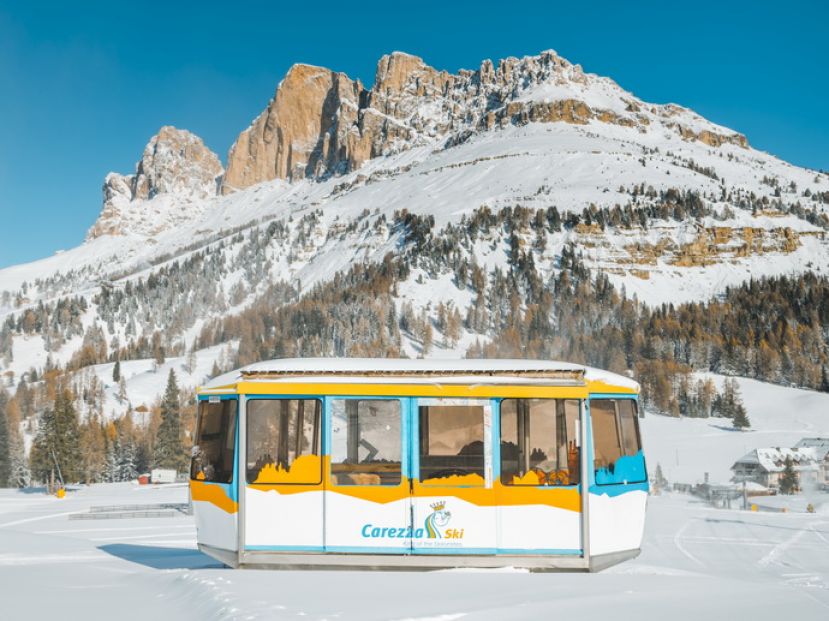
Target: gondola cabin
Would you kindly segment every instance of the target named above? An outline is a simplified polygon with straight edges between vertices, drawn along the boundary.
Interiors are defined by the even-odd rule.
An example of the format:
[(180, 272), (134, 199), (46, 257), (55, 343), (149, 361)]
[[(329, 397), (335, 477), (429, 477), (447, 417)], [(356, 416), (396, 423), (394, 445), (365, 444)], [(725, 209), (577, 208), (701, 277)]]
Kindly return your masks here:
[(230, 566), (400, 568), (415, 569), (516, 566), (539, 570), (596, 570), (638, 555), (643, 532), (648, 485), (637, 417), (638, 384), (628, 378), (575, 364), (544, 361), (502, 360), (287, 359), (254, 364), (216, 379), (199, 390), (199, 407), (190, 486), (200, 549)]

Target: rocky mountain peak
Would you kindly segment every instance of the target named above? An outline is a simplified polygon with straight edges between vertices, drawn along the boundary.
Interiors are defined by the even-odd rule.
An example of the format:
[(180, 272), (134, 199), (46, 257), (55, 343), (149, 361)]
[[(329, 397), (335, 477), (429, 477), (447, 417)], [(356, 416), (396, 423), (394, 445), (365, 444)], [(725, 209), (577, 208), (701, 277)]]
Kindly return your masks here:
[(419, 80), (424, 81), (431, 81), (438, 72), (424, 63), (422, 59), (416, 56), (401, 52), (394, 52), (390, 55), (385, 55), (379, 60), (375, 76), (375, 83), (372, 89), (372, 93), (387, 95), (394, 92), (401, 92), (408, 85)]
[(105, 234), (121, 234), (125, 232), (125, 226), (138, 205), (161, 196), (170, 196), (176, 201), (190, 201), (204, 199), (215, 195), (224, 169), (217, 155), (204, 145), (202, 139), (188, 131), (165, 125), (149, 140), (136, 167), (136, 172), (129, 175), (110, 173), (106, 176), (103, 187), (103, 208), (100, 216), (88, 233), (87, 240)]
[(664, 127), (687, 140), (698, 140), (715, 147), (727, 142), (747, 147), (745, 137), (713, 124), (683, 108), (646, 104), (609, 79), (587, 73), (549, 49), (536, 56), (504, 58), (496, 64), (485, 59), (478, 70), (460, 70), (456, 75), (430, 67), (421, 58), (398, 51), (384, 56), (378, 62), (374, 84), (369, 90), (342, 73), (307, 65), (293, 65), (263, 113), (241, 134), (230, 151), (222, 192), (227, 193), (273, 179), (319, 178), (352, 171), (370, 158), (389, 155), (420, 145), (435, 143), (439, 147), (450, 147), (464, 141), (476, 133), (513, 125), (560, 122), (575, 124), (604, 123), (626, 127), (645, 133)]
[(202, 139), (188, 131), (165, 125), (150, 139), (143, 152), (141, 160), (136, 164), (136, 172), (132, 180), (133, 199), (149, 199), (159, 194), (169, 193), (182, 194), (203, 198), (216, 194), (216, 182), (223, 172), (223, 168), (217, 155), (204, 145)]
[(298, 63), (290, 69), (263, 113), (241, 134), (229, 151), (227, 172), (221, 189), (225, 193), (271, 179), (296, 179), (308, 176), (315, 177), (338, 168), (339, 164), (346, 158), (348, 130), (356, 121), (363, 88), (359, 81), (350, 80), (347, 75), (322, 68)]

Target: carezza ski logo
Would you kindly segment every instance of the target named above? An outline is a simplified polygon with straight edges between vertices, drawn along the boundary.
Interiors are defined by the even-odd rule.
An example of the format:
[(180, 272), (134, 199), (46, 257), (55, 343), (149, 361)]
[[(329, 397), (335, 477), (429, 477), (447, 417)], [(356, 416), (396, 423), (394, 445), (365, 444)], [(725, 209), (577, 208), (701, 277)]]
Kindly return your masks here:
[(451, 512), (446, 508), (446, 501), (439, 501), (430, 505), (432, 512), (425, 518), (423, 527), (415, 528), (411, 526), (402, 528), (394, 527), (383, 527), (366, 524), (361, 529), (362, 536), (366, 538), (398, 538), (421, 539), (463, 539), (465, 529), (447, 528), (452, 516)]
[(451, 519), (451, 512), (445, 509), (446, 501), (441, 501), (430, 505), (433, 511), (426, 519), (424, 525), (428, 538), (444, 538), (440, 529), (446, 527)]

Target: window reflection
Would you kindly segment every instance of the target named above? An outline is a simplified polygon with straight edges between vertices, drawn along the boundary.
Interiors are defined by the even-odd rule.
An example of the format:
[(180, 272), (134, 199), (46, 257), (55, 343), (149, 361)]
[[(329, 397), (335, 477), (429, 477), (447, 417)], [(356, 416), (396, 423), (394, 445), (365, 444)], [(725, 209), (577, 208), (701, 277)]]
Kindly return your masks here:
[(401, 481), (401, 408), (399, 400), (365, 399), (338, 399), (331, 401), (331, 468), (332, 480), (339, 485), (398, 485)]
[(192, 449), (191, 478), (208, 482), (231, 483), (233, 478), (233, 465), (235, 453), (236, 400), (228, 400), (216, 402), (200, 401), (195, 443)]
[(247, 403), (247, 482), (262, 484), (292, 483), (317, 484), (321, 482), (321, 466), (319, 440), (320, 436), (321, 401), (314, 399), (305, 400), (289, 399), (253, 399)]
[(506, 399), (501, 401), (500, 425), (501, 429), (501, 482), (505, 485), (575, 485), (579, 483), (579, 458), (580, 454), (579, 423), (579, 402), (575, 400), (549, 399)]
[(470, 485), (475, 486), (484, 485), (484, 407), (479, 405), (471, 406), (453, 405), (449, 406), (419, 406), (420, 454), (420, 479), (423, 484), (448, 485)]

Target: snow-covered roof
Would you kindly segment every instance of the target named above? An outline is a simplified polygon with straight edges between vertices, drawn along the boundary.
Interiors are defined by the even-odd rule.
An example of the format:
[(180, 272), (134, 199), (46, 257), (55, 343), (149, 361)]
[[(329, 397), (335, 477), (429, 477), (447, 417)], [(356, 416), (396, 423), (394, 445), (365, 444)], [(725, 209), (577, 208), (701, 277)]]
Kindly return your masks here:
[(803, 438), (795, 444), (795, 448), (811, 448), (815, 449), (816, 457), (818, 459), (825, 459), (829, 454), (829, 438), (823, 437), (812, 437), (808, 438)]
[(606, 371), (568, 362), (512, 359), (390, 359), (365, 358), (298, 358), (294, 359), (279, 359), (255, 363), (215, 378), (202, 388), (208, 389), (231, 385), (241, 381), (318, 381), (367, 380), (377, 381), (405, 378), (407, 382), (422, 380), (432, 383), (447, 378), (456, 383), (468, 381), (472, 383), (528, 383), (570, 385), (584, 385), (588, 382), (601, 382), (637, 391), (639, 387), (638, 383), (627, 377)]
[(803, 448), (787, 448), (776, 447), (755, 449), (734, 463), (733, 469), (740, 465), (758, 465), (768, 472), (781, 472), (785, 467), (786, 458), (791, 458), (795, 470), (816, 470), (818, 457), (814, 448), (809, 447)]

